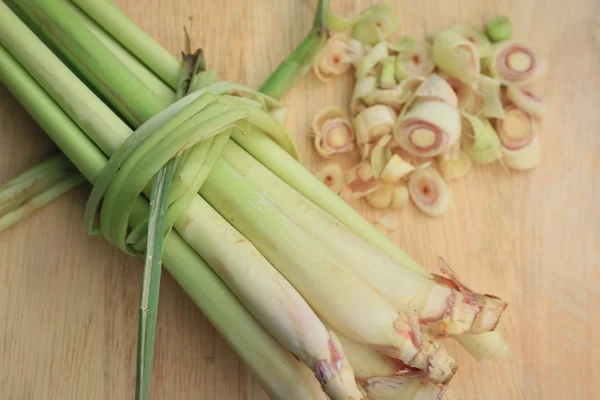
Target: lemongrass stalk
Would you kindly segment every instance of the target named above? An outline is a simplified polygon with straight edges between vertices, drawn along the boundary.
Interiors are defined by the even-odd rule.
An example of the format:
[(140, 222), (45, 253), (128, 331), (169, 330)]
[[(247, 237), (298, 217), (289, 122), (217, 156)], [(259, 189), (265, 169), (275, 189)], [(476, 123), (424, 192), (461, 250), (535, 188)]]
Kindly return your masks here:
[(413, 334), (406, 316), (398, 311), (388, 302), (366, 281), (344, 265), (347, 261), (333, 254), (331, 249), (311, 234), (305, 231), (262, 192), (258, 190), (241, 174), (233, 169), (226, 160), (220, 159), (200, 192), (205, 199), (256, 246), (260, 251), (303, 296), (321, 317), (341, 332), (358, 341), (377, 347), (379, 351), (429, 373), (432, 380), (444, 383), (452, 377), (456, 364), (439, 345), (424, 334), (421, 344), (411, 338)]
[[(49, 2), (42, 0), (28, 0), (15, 3), (21, 11), (28, 15), (36, 26), (86, 78), (131, 124), (139, 124), (151, 117), (157, 111), (164, 109), (170, 104), (167, 99), (160, 98), (154, 95), (150, 89), (143, 84), (139, 77), (127, 68), (119, 68), (123, 65), (113, 54), (85, 25), (73, 10), (66, 7), (64, 2)], [(112, 90), (113, 85), (122, 88), (118, 93)], [(102, 77), (93, 71), (100, 68), (103, 72)]]
[[(351, 207), (333, 193), (329, 189), (285, 152), (271, 139), (263, 134), (245, 135), (237, 132), (233, 134), (234, 139), (262, 163), (267, 166), (291, 185), (339, 220), (350, 227), (358, 234), (375, 246), (383, 250), (405, 267), (425, 276), (432, 276), (421, 267), (421, 266), (366, 220)], [(162, 48), (155, 42), (151, 41), (145, 46), (138, 46), (131, 52), (142, 59), (162, 54), (164, 58), (173, 57), (169, 54), (165, 55)], [(129, 21), (123, 21), (123, 32), (131, 32), (139, 28)], [(464, 339), (476, 343), (488, 341), (479, 335)], [(114, 32), (106, 28), (105, 24), (100, 23), (106, 30), (115, 36)], [(144, 57), (139, 55), (140, 51), (150, 53)], [(119, 39), (122, 43), (132, 42)]]
[(55, 184), (77, 172), (71, 163), (63, 156), (59, 154), (51, 157), (10, 181), (0, 186), (0, 217), (21, 206), (33, 197), (43, 192)]
[(301, 78), (306, 74), (326, 44), (329, 33), (326, 24), (326, 20), (329, 7), (329, 0), (318, 0), (317, 7), (312, 27), (309, 33), (306, 37), (296, 48), (291, 54), (287, 56), (284, 60), (262, 85), (260, 91), (276, 99), (280, 98)]
[[(335, 337), (331, 335), (305, 301), (283, 276), (275, 270), (264, 257), (247, 239), (234, 229), (208, 204), (202, 198), (197, 196), (190, 205), (188, 214), (176, 222), (175, 228), (185, 237), (197, 237), (192, 246), (200, 254), (206, 254), (205, 259), (266, 329), (303, 362), (312, 369), (331, 399), (358, 399), (363, 398), (355, 385), (353, 372), (349, 364), (336, 365), (336, 361), (344, 354)], [(342, 370), (349, 374), (351, 379), (344, 381)]]
[[(310, 373), (276, 342), (273, 338), (248, 312), (229, 290), (220, 279), (177, 233), (173, 233), (167, 238), (163, 260), (169, 271), (217, 329), (252, 370), (267, 392), (275, 398), (286, 399), (291, 398), (299, 400), (309, 398), (326, 399), (317, 382)], [(16, 97), (32, 116), (85, 176), (92, 184), (96, 180), (106, 162), (106, 157), (42, 88), (32, 78), (24, 69), (4, 48), (0, 45), (0, 78), (12, 94)], [(147, 204), (141, 198), (135, 208), (132, 221), (134, 223), (147, 214)], [(7, 15), (4, 4), (0, 3), (0, 15)]]
[[(130, 69), (133, 74), (137, 76), (159, 97), (168, 99), (172, 102), (175, 101), (175, 96), (171, 87), (166, 84), (144, 65), (139, 61), (127, 50), (118, 42), (101, 28), (82, 11), (77, 6), (65, 1), (65, 5), (70, 9), (80, 18), (85, 25), (105, 46), (109, 48), (118, 59)], [(106, 4), (113, 4), (107, 1)]]
[(487, 332), (476, 335), (458, 335), (454, 337), (474, 358), (480, 361), (483, 360), (489, 360), (498, 361), (505, 357), (505, 356), (508, 351), (508, 346), (498, 331), (494, 331), (492, 332)]
[(339, 268), (349, 267), (377, 289), (394, 307), (408, 313), (411, 302), (415, 306), (422, 322), (429, 325), (440, 334), (460, 334), (471, 331), (477, 333), (494, 329), (505, 305), (502, 301), (486, 296), (462, 291), (416, 274), (404, 268), (380, 250), (368, 244), (325, 212), (287, 185), (240, 148), (233, 145), (225, 149), (223, 157), (238, 174), (243, 174), (244, 178), (259, 191), (264, 194), (296, 223), (324, 243), (339, 257), (345, 261)]
[[(148, 68), (152, 71), (174, 90), (177, 87), (179, 76), (180, 63), (178, 59), (162, 47), (157, 45), (156, 41), (140, 28), (111, 1), (81, 0), (69, 0), (75, 4), (100, 26), (141, 61)], [(152, 51), (146, 50), (152, 47)]]
[[(40, 185), (36, 182), (31, 182), (31, 187), (28, 182), (24, 182), (26, 186), (19, 188), (15, 186), (0, 187), (0, 197), (15, 189), (19, 190), (13, 198), (3, 198), (0, 202), (0, 206), (8, 207), (0, 213), (0, 232), (6, 230), (68, 191), (84, 182), (85, 178), (77, 171), (72, 171), (59, 180), (55, 180), (63, 174), (52, 172), (46, 177), (50, 178), (45, 182), (50, 184)], [(60, 157), (60, 161), (68, 161), (64, 157)], [(27, 197), (22, 197), (21, 195), (28, 193)], [(45, 164), (54, 160), (54, 158), (44, 163)], [(24, 176), (22, 175), (17, 178), (18, 180)], [(18, 197), (18, 202), (13, 201)], [(72, 164), (68, 163), (72, 169)], [(11, 185), (13, 181), (7, 184)]]

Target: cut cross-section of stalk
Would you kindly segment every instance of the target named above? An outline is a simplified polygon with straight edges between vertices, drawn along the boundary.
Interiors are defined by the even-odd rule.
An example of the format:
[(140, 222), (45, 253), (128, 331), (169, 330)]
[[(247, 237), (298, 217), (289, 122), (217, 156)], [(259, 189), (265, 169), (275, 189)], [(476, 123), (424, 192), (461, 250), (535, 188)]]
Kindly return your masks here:
[(395, 73), (396, 79), (399, 81), (409, 78), (418, 77), (425, 77), (431, 74), (435, 69), (435, 64), (432, 55), (432, 47), (429, 43), (421, 41), (416, 41), (412, 49), (408, 51), (403, 51), (397, 54), (396, 58)]
[(507, 41), (494, 44), (490, 56), (485, 59), (485, 64), (491, 76), (498, 79), (503, 83), (507, 85), (516, 85), (520, 86), (528, 84), (540, 78), (544, 73), (546, 69), (546, 61), (540, 60), (532, 45), (522, 41)]
[(315, 115), (312, 122), (312, 132), (314, 135), (314, 144), (318, 154), (325, 158), (329, 158), (335, 154), (349, 152), (354, 148), (354, 130), (344, 111), (337, 107), (326, 107)]
[(411, 197), (416, 206), (422, 211), (428, 215), (433, 216), (441, 216), (446, 213), (449, 207), (450, 199), (449, 191), (446, 183), (433, 168), (417, 168), (410, 176), (408, 186)]
[(396, 122), (394, 129), (394, 139), (402, 148), (411, 154), (421, 157), (429, 157), (437, 155), (449, 148), (460, 137), (460, 117), (458, 111), (454, 108), (446, 103), (438, 101), (426, 101), (414, 105), (411, 110), (399, 118)]

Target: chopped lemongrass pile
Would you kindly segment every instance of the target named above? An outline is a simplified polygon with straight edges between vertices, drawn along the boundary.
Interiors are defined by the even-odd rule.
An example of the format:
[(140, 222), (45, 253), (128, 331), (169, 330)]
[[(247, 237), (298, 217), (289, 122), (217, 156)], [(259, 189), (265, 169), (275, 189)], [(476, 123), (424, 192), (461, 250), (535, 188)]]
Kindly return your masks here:
[(345, 171), (345, 187), (340, 189), (337, 179), (331, 188), (337, 193), (350, 191), (346, 198), (362, 198), (374, 208), (403, 209), (410, 198), (421, 211), (432, 216), (441, 216), (448, 210), (450, 202), (449, 182), (467, 175), (474, 165), (498, 162), (515, 170), (534, 168), (540, 162), (540, 144), (537, 135), (541, 119), (547, 111), (545, 101), (526, 86), (541, 77), (546, 66), (530, 43), (511, 40), (512, 26), (508, 17), (500, 16), (490, 19), (484, 28), (468, 24), (455, 24), (440, 31), (429, 40), (420, 40), (404, 36), (395, 41), (391, 37), (399, 25), (397, 17), (390, 6), (376, 6), (366, 9), (356, 20), (347, 20), (329, 40), (315, 69), (320, 78), (325, 73), (334, 74), (330, 59), (338, 60), (340, 72), (354, 67), (355, 83), (349, 106), (351, 122), (339, 107), (328, 107), (317, 113), (312, 125), (317, 153), (325, 158), (341, 153), (359, 152), (360, 163)]

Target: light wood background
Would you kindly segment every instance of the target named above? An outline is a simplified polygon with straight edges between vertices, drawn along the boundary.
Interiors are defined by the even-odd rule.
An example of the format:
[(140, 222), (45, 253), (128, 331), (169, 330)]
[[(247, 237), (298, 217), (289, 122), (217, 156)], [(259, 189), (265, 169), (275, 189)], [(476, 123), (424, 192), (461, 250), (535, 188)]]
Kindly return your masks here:
[[(393, 0), (403, 19), (403, 32), (420, 38), (456, 21), (479, 23), (499, 12), (512, 17), (516, 38), (532, 41), (549, 60), (549, 74), (537, 87), (551, 107), (540, 136), (544, 152), (542, 164), (530, 173), (507, 173), (499, 166), (477, 167), (463, 180), (451, 184), (452, 204), (450, 212), (441, 219), (427, 219), (414, 208), (389, 214), (399, 229), (389, 234), (426, 267), (433, 268), (437, 256), (443, 256), (473, 288), (506, 298), (511, 303), (500, 325), (511, 347), (509, 356), (501, 363), (477, 363), (451, 341), (447, 345), (462, 363), (452, 386), (467, 399), (594, 399), (600, 392), (600, 313), (600, 212), (600, 54), (599, 3), (592, 0), (531, 0), (523, 1)], [(101, 237), (88, 237), (81, 224), (88, 187), (80, 187), (0, 236), (0, 398), (8, 400), (53, 399), (131, 399), (134, 391), (135, 353), (141, 262), (110, 247)], [(184, 24), (191, 30), (195, 46), (203, 46), (209, 65), (218, 70), (220, 77), (257, 87), (311, 27), (314, 0), (145, 0), (116, 0), (126, 13), (167, 48), (176, 53), (182, 46)], [(265, 399), (260, 386), (169, 275), (163, 275), (152, 398), (156, 399)], [(0, 86), (0, 184), (57, 151), (52, 144), (5, 89)], [(305, 155), (305, 165), (314, 170), (325, 164), (311, 151), (307, 134), (310, 117), (323, 105), (346, 105), (352, 81), (348, 75), (324, 85), (311, 75), (298, 84), (285, 99), (290, 108), (288, 125)], [(368, 5), (366, 1), (332, 0), (332, 9), (352, 16)], [(368, 218), (379, 217), (364, 205), (357, 205)]]

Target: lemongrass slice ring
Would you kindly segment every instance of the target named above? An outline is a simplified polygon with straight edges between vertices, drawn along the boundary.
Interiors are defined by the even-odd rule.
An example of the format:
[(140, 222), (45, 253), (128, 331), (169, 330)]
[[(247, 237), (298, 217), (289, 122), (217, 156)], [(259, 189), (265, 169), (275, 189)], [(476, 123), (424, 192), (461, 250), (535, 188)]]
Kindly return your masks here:
[(333, 75), (340, 75), (347, 71), (352, 64), (352, 60), (348, 53), (348, 45), (342, 35), (335, 35), (329, 38), (317, 61), (313, 65), (313, 69), (318, 78), (324, 81), (328, 81)]
[(432, 216), (440, 216), (446, 213), (449, 208), (450, 200), (450, 196), (447, 184), (434, 168), (417, 168), (409, 177), (408, 189), (411, 198), (417, 207), (426, 214)]
[(324, 167), (320, 170), (316, 176), (322, 182), (330, 189), (335, 193), (338, 194), (340, 193), (344, 186), (344, 173), (341, 166), (338, 164), (331, 164)]
[(409, 78), (420, 76), (425, 77), (434, 72), (435, 64), (432, 55), (432, 47), (428, 42), (417, 41), (410, 51), (399, 52), (396, 57), (396, 64), (395, 69), (396, 79), (399, 81)]
[(508, 106), (505, 110), (506, 115), (505, 118), (496, 120), (495, 128), (503, 147), (512, 150), (517, 150), (529, 144), (535, 136), (537, 127), (535, 120), (530, 114), (514, 106)]
[(362, 43), (369, 45), (376, 45), (380, 40), (380, 38), (387, 38), (399, 29), (400, 23), (399, 18), (392, 6), (388, 5), (374, 5), (364, 10), (358, 18), (352, 29), (352, 37)]
[(473, 85), (479, 81), (481, 65), (479, 55), (475, 46), (472, 42), (466, 39), (458, 33), (452, 30), (447, 29), (440, 32), (435, 36), (433, 46), (433, 58), (436, 65), (444, 72), (468, 84)]
[(344, 179), (349, 188), (352, 193), (352, 197), (357, 198), (363, 197), (377, 189), (380, 184), (374, 173), (373, 169), (370, 163), (363, 161), (354, 167), (346, 171)]
[(457, 110), (444, 102), (436, 101), (417, 103), (410, 111), (398, 119), (394, 127), (394, 138), (397, 144), (409, 153), (416, 156), (423, 157), (430, 157), (438, 155), (450, 147), (460, 137), (460, 116)]
[(513, 169), (520, 170), (525, 170), (533, 168), (539, 164), (541, 157), (541, 151), (538, 137), (534, 136), (528, 144), (516, 150), (513, 150), (502, 146), (501, 149), (504, 155), (503, 160), (504, 164)]
[(496, 78), (506, 85), (513, 85), (522, 86), (530, 83), (542, 76), (546, 69), (546, 63), (538, 58), (535, 50), (531, 44), (519, 41), (506, 41), (493, 45), (491, 55), (487, 58), (485, 62), (491, 76)]
[(359, 146), (365, 143), (371, 142), (378, 139), (384, 135), (392, 133), (393, 127), (397, 117), (397, 113), (391, 107), (384, 105), (374, 105), (363, 110), (354, 118), (353, 123), (355, 130), (357, 143)]
[(461, 114), (461, 147), (470, 158), (475, 162), (479, 164), (488, 164), (494, 162), (503, 156), (500, 150), (500, 141), (493, 127), (486, 118), (476, 117), (466, 114)]
[(458, 103), (457, 95), (448, 82), (437, 74), (432, 74), (415, 90), (415, 101), (420, 102), (434, 100), (440, 100), (457, 109)]
[(540, 118), (544, 116), (547, 112), (546, 104), (542, 98), (530, 90), (513, 86), (507, 86), (506, 97), (517, 107), (536, 117)]
[(475, 47), (477, 51), (479, 57), (482, 58), (489, 56), (491, 52), (491, 43), (485, 33), (480, 29), (470, 24), (457, 24), (447, 28), (457, 33), (461, 36), (466, 40), (472, 43)]
[(314, 135), (314, 145), (319, 155), (325, 158), (329, 158), (335, 154), (348, 152), (354, 149), (354, 131), (352, 126), (343, 110), (338, 107), (327, 107), (315, 115), (312, 122), (312, 128)]

